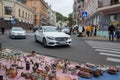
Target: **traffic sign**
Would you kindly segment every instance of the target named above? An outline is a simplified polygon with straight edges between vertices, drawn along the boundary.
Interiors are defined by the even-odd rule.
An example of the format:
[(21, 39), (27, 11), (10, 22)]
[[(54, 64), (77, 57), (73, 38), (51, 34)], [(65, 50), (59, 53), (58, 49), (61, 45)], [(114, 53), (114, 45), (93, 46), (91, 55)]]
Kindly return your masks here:
[(88, 12), (82, 12), (82, 17), (84, 18), (88, 16)]
[(16, 24), (16, 21), (15, 20), (11, 20), (12, 25), (13, 24)]

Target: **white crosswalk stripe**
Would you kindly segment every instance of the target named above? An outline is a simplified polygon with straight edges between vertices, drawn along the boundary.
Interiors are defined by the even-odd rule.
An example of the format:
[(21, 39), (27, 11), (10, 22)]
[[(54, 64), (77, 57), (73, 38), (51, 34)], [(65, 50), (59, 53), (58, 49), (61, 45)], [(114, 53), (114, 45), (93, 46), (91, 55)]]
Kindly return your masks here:
[(107, 61), (116, 62), (120, 63), (120, 44), (118, 43), (106, 42), (96, 41), (92, 41), (86, 40), (86, 44), (87, 42), (95, 51), (99, 52), (99, 55), (105, 56)]

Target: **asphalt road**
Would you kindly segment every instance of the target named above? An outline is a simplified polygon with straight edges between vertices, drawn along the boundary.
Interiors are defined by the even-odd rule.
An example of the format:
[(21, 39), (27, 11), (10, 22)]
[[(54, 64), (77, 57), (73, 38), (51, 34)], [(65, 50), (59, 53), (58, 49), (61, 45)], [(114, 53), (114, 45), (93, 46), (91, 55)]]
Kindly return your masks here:
[(85, 39), (84, 39), (77, 37), (73, 37), (73, 39), (71, 47), (63, 46), (65, 47), (61, 46), (63, 47), (52, 47), (44, 48), (40, 43), (36, 43), (34, 39), (34, 37), (32, 34), (31, 36), (29, 35), (28, 34), (27, 39), (11, 39), (7, 36), (9, 35), (7, 34), (3, 35), (0, 35), (0, 41), (2, 42), (2, 46), (5, 47), (7, 47), (11, 49), (15, 49), (24, 51), (28, 51), (29, 52), (33, 50), (37, 52), (38, 54), (42, 54), (50, 56), (62, 58), (65, 58), (75, 61), (82, 63), (81, 62), (85, 63), (83, 62), (87, 63), (85, 62), (89, 63), (98, 64), (115, 65), (119, 65), (119, 63), (114, 62), (106, 61), (106, 57), (104, 56), (99, 55), (99, 52), (94, 50), (88, 43), (86, 43)]

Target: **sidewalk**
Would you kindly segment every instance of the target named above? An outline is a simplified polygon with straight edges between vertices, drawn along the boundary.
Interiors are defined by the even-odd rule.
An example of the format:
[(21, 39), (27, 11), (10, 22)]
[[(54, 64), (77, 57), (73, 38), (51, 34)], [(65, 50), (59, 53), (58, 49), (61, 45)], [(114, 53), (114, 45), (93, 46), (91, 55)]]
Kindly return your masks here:
[(90, 40), (100, 41), (104, 41), (115, 42), (120, 42), (120, 40), (113, 39), (115, 40), (114, 41), (110, 41), (109, 38), (109, 37), (96, 36), (92, 36), (88, 37), (83, 37), (83, 39)]

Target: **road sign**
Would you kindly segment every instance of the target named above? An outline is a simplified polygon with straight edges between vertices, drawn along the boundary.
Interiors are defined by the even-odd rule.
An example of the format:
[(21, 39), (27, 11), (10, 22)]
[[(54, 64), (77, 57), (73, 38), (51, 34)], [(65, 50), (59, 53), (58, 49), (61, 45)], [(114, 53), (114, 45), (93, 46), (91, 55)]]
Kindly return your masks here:
[(15, 20), (11, 20), (12, 25), (13, 24), (16, 24), (16, 21)]
[(88, 12), (82, 12), (82, 17), (84, 18), (88, 16)]

